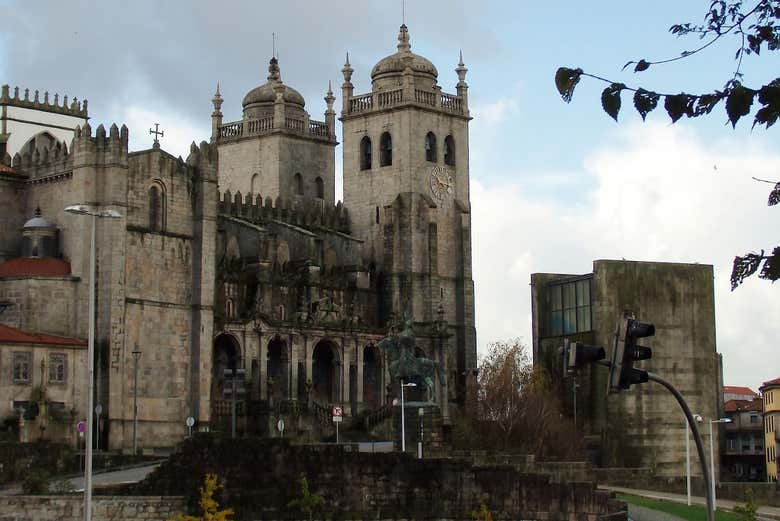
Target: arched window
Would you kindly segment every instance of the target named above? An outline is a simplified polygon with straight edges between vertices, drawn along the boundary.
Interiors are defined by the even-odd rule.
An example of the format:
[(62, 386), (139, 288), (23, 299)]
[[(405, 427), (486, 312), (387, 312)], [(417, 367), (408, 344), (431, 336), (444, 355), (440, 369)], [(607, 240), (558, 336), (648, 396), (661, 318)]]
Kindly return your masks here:
[(294, 177), (295, 194), (300, 196), (304, 195), (304, 190), (303, 181), (302, 177), (300, 173), (296, 173)]
[(364, 136), (361, 141), (360, 146), (360, 170), (367, 170), (371, 169), (372, 165), (372, 150), (371, 141), (368, 136)]
[(452, 135), (448, 135), (445, 139), (444, 144), (444, 161), (446, 165), (455, 166), (455, 144)]
[(379, 206), (376, 206), (375, 211), (375, 220), (376, 224), (379, 224), (380, 220), (380, 213)]
[(318, 176), (315, 180), (316, 196), (321, 199), (324, 199), (324, 183), (322, 178)]
[(158, 183), (154, 183), (149, 189), (148, 195), (149, 201), (149, 227), (150, 231), (157, 232), (164, 231), (166, 226), (166, 201), (164, 188)]
[(437, 162), (437, 149), (436, 136), (431, 131), (425, 136), (425, 151), (426, 161), (431, 162)]
[(380, 166), (388, 166), (392, 165), (392, 141), (391, 136), (387, 131), (381, 135), (380, 142)]
[(256, 173), (252, 175), (250, 185), (250, 193), (254, 195), (258, 193), (259, 191), (260, 177), (259, 173)]

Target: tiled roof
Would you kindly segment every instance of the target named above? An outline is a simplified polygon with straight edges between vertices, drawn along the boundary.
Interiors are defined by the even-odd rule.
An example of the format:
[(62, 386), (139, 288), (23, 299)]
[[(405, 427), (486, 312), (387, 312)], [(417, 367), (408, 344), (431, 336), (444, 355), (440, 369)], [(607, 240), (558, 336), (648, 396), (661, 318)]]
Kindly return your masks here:
[(746, 395), (757, 396), (757, 393), (747, 387), (735, 386), (723, 386), (723, 390), (724, 394), (737, 394)]
[(724, 412), (731, 413), (739, 411), (754, 411), (763, 412), (763, 400), (759, 399), (755, 399), (753, 400), (730, 400), (724, 403)]
[(16, 328), (0, 324), (0, 344), (5, 343), (16, 343), (43, 344), (65, 346), (80, 346), (85, 347), (87, 342), (81, 339), (34, 333), (26, 332)]
[(45, 258), (23, 257), (10, 260), (0, 264), (0, 277), (39, 276), (64, 276), (71, 274), (70, 264), (62, 259), (52, 258)]
[(777, 378), (763, 383), (761, 387), (760, 388), (762, 391), (765, 387), (772, 386), (780, 386), (780, 378)]

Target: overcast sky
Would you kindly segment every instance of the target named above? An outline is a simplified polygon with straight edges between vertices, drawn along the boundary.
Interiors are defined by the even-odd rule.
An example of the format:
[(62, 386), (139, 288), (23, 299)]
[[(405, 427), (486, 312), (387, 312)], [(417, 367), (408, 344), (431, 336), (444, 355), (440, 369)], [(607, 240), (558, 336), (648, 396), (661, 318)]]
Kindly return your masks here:
[[(407, 0), (406, 15), (413, 50), (435, 62), (444, 92), (455, 92), (457, 53), (462, 49), (467, 68), (472, 116), (470, 142), (477, 327), (480, 353), (489, 342), (518, 336), (530, 342), (530, 274), (534, 272), (588, 273), (594, 259), (609, 258), (714, 264), (718, 352), (723, 354), (725, 384), (753, 386), (780, 375), (776, 344), (780, 287), (755, 278), (731, 293), (728, 280), (733, 255), (778, 245), (778, 209), (765, 206), (769, 187), (750, 178), (780, 179), (777, 128), (751, 130), (747, 119), (732, 130), (721, 107), (708, 119), (681, 121), (672, 126), (660, 109), (643, 124), (626, 96), (619, 124), (600, 111), (600, 84), (583, 79), (570, 106), (560, 101), (552, 80), (558, 66), (573, 66), (629, 84), (670, 92), (697, 92), (721, 87), (733, 72), (735, 42), (728, 41), (706, 54), (647, 71), (640, 76), (619, 70), (628, 59), (672, 57), (700, 42), (673, 39), (666, 30), (673, 22), (700, 21), (708, 1), (678, 3), (670, 0), (642, 3), (614, 1), (526, 3), (513, 1)], [(0, 38), (0, 82), (88, 99), (93, 124), (127, 123), (133, 150), (151, 146), (148, 128), (158, 121), (164, 130), (163, 148), (186, 157), (189, 142), (209, 139), (213, 89), (220, 81), (226, 121), (240, 118), (242, 96), (265, 80), (275, 32), (283, 79), (304, 94), (312, 118), (323, 119), (323, 97), (330, 79), (338, 100), (346, 51), (355, 70), (353, 78), (357, 93), (369, 91), (371, 66), (382, 57), (395, 51), (402, 1), (161, 1), (48, 2), (0, 0), (4, 26)], [(759, 86), (777, 74), (778, 55), (747, 59), (744, 68), (746, 85)], [(340, 192), (341, 147), (336, 150), (338, 196)]]

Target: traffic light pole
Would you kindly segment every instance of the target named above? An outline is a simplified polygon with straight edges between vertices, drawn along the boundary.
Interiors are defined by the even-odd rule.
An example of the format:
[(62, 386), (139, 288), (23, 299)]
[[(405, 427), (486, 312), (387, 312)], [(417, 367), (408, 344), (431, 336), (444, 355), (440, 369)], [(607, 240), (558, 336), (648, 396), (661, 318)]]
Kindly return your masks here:
[(711, 484), (711, 478), (706, 461), (704, 448), (696, 421), (689, 407), (683, 397), (672, 384), (654, 373), (648, 372), (648, 379), (662, 385), (672, 393), (678, 402), (686, 417), (695, 442), (702, 470), (702, 474), (705, 482), (707, 506), (707, 521), (714, 521), (714, 502)]

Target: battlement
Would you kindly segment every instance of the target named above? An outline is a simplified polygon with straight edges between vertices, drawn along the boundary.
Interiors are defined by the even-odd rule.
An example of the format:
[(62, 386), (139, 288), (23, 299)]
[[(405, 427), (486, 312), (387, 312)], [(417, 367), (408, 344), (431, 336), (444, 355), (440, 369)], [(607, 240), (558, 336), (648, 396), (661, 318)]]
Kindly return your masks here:
[(123, 124), (120, 130), (116, 124), (112, 124), (108, 133), (102, 124), (98, 126), (93, 137), (91, 126), (87, 123), (82, 127), (76, 127), (70, 149), (65, 142), (58, 142), (41, 150), (35, 149), (31, 152), (18, 153), (13, 157), (12, 166), (20, 173), (28, 175), (31, 181), (70, 172), (74, 167), (82, 164), (109, 163), (123, 163), (127, 160), (129, 133), (127, 127)]
[(59, 94), (55, 94), (51, 98), (48, 91), (44, 91), (42, 100), (39, 90), (34, 90), (30, 99), (31, 92), (29, 88), (25, 88), (21, 96), (19, 86), (14, 87), (13, 94), (11, 96), (10, 86), (6, 84), (0, 87), (0, 106), (3, 105), (40, 110), (86, 119), (88, 119), (88, 100), (79, 101), (75, 96), (70, 103), (67, 95), (63, 96), (61, 102)]
[(233, 216), (253, 222), (260, 223), (276, 220), (295, 226), (306, 228), (325, 228), (347, 234), (351, 232), (348, 211), (340, 201), (333, 206), (326, 207), (322, 199), (298, 198), (294, 200), (278, 197), (274, 201), (270, 196), (263, 199), (261, 195), (248, 194), (244, 196), (239, 192), (233, 194), (228, 190), (219, 196), (218, 208), (219, 214)]

